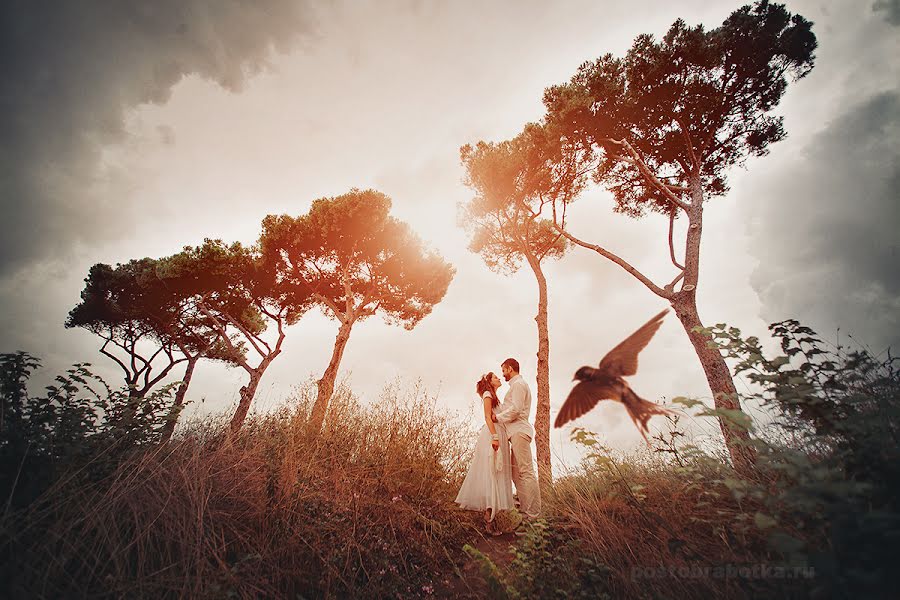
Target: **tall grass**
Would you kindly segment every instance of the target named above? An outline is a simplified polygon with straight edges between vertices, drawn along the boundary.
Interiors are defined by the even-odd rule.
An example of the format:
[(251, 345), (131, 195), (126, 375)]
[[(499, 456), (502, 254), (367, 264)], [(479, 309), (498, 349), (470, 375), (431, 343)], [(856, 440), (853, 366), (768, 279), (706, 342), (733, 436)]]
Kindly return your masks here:
[[(765, 532), (751, 525), (758, 502), (751, 499), (736, 503), (725, 481), (738, 476), (729, 468), (704, 454), (683, 458), (683, 467), (668, 461), (629, 456), (586, 462), (575, 472), (557, 480), (548, 503), (552, 526), (576, 542), (580, 553), (594, 558), (605, 570), (602, 588), (614, 598), (665, 597), (695, 599), (757, 597), (770, 590), (771, 582), (711, 575), (716, 566), (757, 564), (777, 562), (778, 558), (767, 546)], [(708, 569), (708, 574), (701, 574), (699, 568)]]
[[(752, 397), (773, 409), (776, 434), (755, 438), (759, 459), (754, 477), (742, 477), (720, 456), (702, 450), (675, 430), (658, 437), (657, 452), (621, 456), (601, 445), (597, 435), (577, 429), (573, 438), (587, 449), (582, 464), (556, 480), (543, 499), (543, 517), (524, 538), (481, 539), (479, 516), (454, 505), (475, 438), (470, 426), (443, 411), (420, 388), (391, 384), (372, 404), (362, 405), (345, 384), (337, 388), (323, 432), (311, 436), (306, 425), (317, 387), (308, 381), (284, 407), (264, 415), (252, 415), (238, 434), (228, 435), (227, 417), (187, 424), (173, 441), (161, 444), (156, 433), (167, 410), (159, 399), (138, 436), (117, 423), (83, 424), (81, 403), (71, 419), (60, 412), (78, 395), (77, 386), (65, 383), (66, 397), (51, 394), (53, 411), (32, 409), (11, 413), (36, 434), (21, 435), (0, 427), (3, 464), (26, 467), (0, 478), (1, 484), (28, 485), (28, 493), (12, 494), (0, 520), (0, 596), (27, 598), (98, 597), (159, 598), (459, 597), (556, 598), (678, 598), (711, 600), (737, 598), (893, 597), (894, 557), (900, 550), (900, 372), (890, 354), (885, 361), (863, 353), (825, 350), (811, 331), (792, 321), (771, 326), (786, 355), (765, 359), (756, 338), (741, 339), (738, 330), (713, 329), (724, 352), (760, 391)], [(8, 406), (30, 406), (24, 386), (28, 370), (16, 367), (0, 378)], [(687, 408), (700, 406), (696, 416), (735, 418), (690, 399), (677, 399)], [(35, 445), (53, 448), (31, 462), (6, 460)], [(28, 366), (19, 355), (5, 355), (7, 364)], [(502, 560), (511, 545), (512, 559)]]
[[(894, 559), (900, 550), (900, 375), (896, 357), (874, 357), (869, 351), (827, 347), (811, 330), (790, 319), (770, 326), (785, 354), (767, 360), (756, 337), (742, 338), (739, 330), (719, 325), (707, 331), (728, 358), (736, 360), (735, 374), (745, 374), (758, 391), (749, 397), (767, 404), (777, 415), (773, 425), (785, 434), (753, 439), (759, 456), (754, 475), (744, 478), (721, 459), (688, 442), (674, 443), (681, 435), (660, 436), (657, 456), (616, 456), (588, 431), (575, 431), (574, 439), (589, 450), (577, 471), (557, 479), (546, 503), (546, 521), (521, 544), (504, 583), (507, 597), (750, 598), (896, 598)], [(701, 406), (697, 415), (731, 419), (736, 426), (747, 426), (744, 415), (708, 408), (695, 399), (679, 398), (684, 407)]]
[(471, 437), (470, 431), (436, 408), (434, 400), (417, 388), (405, 393), (395, 384), (373, 406), (362, 406), (345, 386), (336, 392), (324, 432), (310, 437), (306, 426), (315, 386), (306, 385), (287, 406), (270, 414), (252, 417), (237, 436), (226, 436), (225, 421), (192, 425), (171, 443), (133, 452), (103, 478), (64, 477), (25, 510), (7, 516), (2, 523), (7, 592), (16, 597), (257, 598), (420, 596), (441, 589), (459, 561), (470, 519), (453, 504)]

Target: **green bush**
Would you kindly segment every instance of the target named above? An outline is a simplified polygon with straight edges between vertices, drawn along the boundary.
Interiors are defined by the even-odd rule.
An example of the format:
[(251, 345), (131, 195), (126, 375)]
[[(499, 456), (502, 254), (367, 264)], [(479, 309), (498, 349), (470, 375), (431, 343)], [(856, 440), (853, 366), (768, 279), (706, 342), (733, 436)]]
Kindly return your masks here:
[[(809, 329), (793, 320), (770, 325), (783, 354), (767, 359), (757, 337), (742, 338), (739, 330), (720, 325), (703, 330), (734, 366), (736, 377), (744, 379), (749, 391), (743, 399), (762, 403), (772, 422), (751, 423), (747, 415), (712, 409), (696, 398), (673, 399), (696, 417), (724, 418), (751, 431), (759, 459), (753, 477), (740, 476), (721, 456), (699, 447), (677, 428), (680, 416), (670, 419), (671, 430), (655, 435), (653, 452), (619, 456), (602, 444), (598, 435), (576, 428), (572, 440), (585, 447), (584, 460), (576, 471), (556, 479), (548, 506), (550, 519), (542, 541), (534, 540), (520, 546), (518, 588), (532, 590), (521, 597), (553, 597), (562, 581), (571, 595), (588, 588), (617, 597), (727, 598), (892, 597), (892, 563), (900, 548), (900, 444), (896, 443), (900, 418), (900, 380), (894, 357), (878, 358), (861, 349), (829, 348)], [(606, 575), (600, 586), (575, 585), (575, 559), (565, 560), (567, 547), (578, 547), (580, 556), (601, 567)], [(742, 568), (765, 575), (728, 577), (729, 571)], [(554, 578), (544, 573), (563, 573), (563, 579)]]
[[(471, 546), (479, 515), (460, 510), (452, 503), (467, 468), (473, 432), (438, 409), (432, 396), (392, 384), (374, 403), (365, 406), (344, 386), (338, 387), (322, 434), (311, 437), (306, 426), (316, 389), (312, 380), (299, 388), (289, 404), (267, 415), (252, 415), (238, 434), (228, 434), (225, 415), (188, 425), (177, 439), (161, 444), (160, 431), (171, 414), (168, 390), (139, 400), (107, 386), (83, 364), (74, 365), (41, 395), (29, 395), (26, 383), (40, 362), (25, 353), (0, 355), (2, 488), (8, 501), (0, 523), (1, 578), (7, 596), (252, 597), (415, 597), (466, 594), (450, 579), (467, 558), (482, 564), (490, 596), (502, 598), (634, 597), (713, 598), (891, 597), (892, 563), (900, 547), (900, 443), (900, 380), (894, 358), (879, 359), (864, 351), (828, 348), (811, 330), (792, 320), (769, 326), (781, 343), (782, 355), (767, 359), (758, 339), (721, 325), (703, 330), (753, 389), (744, 396), (768, 406), (772, 422), (751, 424), (745, 416), (710, 409), (697, 399), (675, 399), (697, 417), (727, 418), (751, 430), (759, 459), (754, 477), (741, 477), (721, 456), (697, 446), (678, 428), (680, 416), (670, 419), (671, 431), (655, 436), (655, 452), (617, 458), (593, 433), (576, 429), (572, 438), (586, 449), (584, 462), (574, 472), (557, 477), (545, 501), (545, 514), (515, 546), (512, 564), (504, 570)], [(720, 576), (731, 567), (765, 565), (775, 575), (755, 578)], [(700, 567), (700, 577), (678, 575)]]
[(735, 374), (743, 374), (760, 389), (752, 396), (776, 409), (775, 427), (791, 434), (788, 444), (758, 441), (760, 479), (738, 481), (731, 487), (737, 499), (752, 494), (762, 499), (763, 510), (754, 514), (754, 524), (769, 531), (769, 544), (791, 563), (811, 565), (815, 572), (812, 595), (880, 597), (892, 586), (895, 558), (900, 550), (900, 375), (889, 349), (886, 358), (880, 360), (862, 348), (847, 352), (842, 346), (828, 348), (813, 331), (793, 319), (769, 325), (784, 354), (771, 359), (765, 357), (757, 338), (742, 339), (739, 330), (719, 325), (708, 332), (729, 359), (736, 360)]
[(100, 477), (131, 451), (158, 443), (162, 429), (167, 420), (176, 417), (171, 410), (174, 383), (143, 397), (133, 397), (127, 388), (113, 389), (100, 377), (91, 372), (89, 363), (78, 363), (54, 379), (41, 395), (28, 393), (28, 382), (34, 371), (40, 367), (40, 359), (22, 351), (0, 354), (0, 493), (11, 507), (27, 506), (64, 473), (84, 478)]

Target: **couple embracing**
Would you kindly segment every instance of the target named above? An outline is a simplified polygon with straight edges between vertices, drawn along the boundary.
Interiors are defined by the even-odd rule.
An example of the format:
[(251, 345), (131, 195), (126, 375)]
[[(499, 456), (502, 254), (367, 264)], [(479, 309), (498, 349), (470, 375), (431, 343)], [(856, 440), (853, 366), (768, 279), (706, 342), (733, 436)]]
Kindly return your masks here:
[(524, 534), (526, 522), (539, 517), (541, 502), (540, 491), (535, 472), (531, 449), (534, 430), (528, 420), (531, 407), (531, 391), (519, 372), (519, 362), (509, 357), (501, 365), (503, 377), (510, 384), (501, 405), (497, 393), (502, 381), (492, 372), (488, 372), (476, 383), (476, 390), (483, 402), (485, 426), (480, 430), (471, 464), (455, 502), (465, 509), (483, 511), (487, 531), (494, 535), (502, 534), (494, 520), (499, 511), (515, 508), (512, 486), (515, 482), (523, 523), (515, 530), (517, 535)]

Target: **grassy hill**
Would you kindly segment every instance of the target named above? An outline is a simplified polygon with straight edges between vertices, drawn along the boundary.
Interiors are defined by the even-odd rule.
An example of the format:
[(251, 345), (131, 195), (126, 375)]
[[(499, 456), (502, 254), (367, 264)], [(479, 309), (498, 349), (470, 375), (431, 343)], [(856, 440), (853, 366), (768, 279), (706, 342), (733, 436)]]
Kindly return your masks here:
[[(114, 423), (116, 398), (103, 421), (68, 414), (84, 397), (84, 386), (60, 384), (57, 396), (21, 397), (23, 377), (14, 377), (14, 355), (4, 355), (5, 424), (2, 459), (3, 513), (0, 528), (2, 596), (14, 598), (109, 597), (149, 598), (478, 597), (537, 598), (711, 598), (889, 596), (894, 552), (898, 549), (898, 378), (892, 363), (846, 354), (829, 365), (820, 357), (795, 363), (764, 359), (752, 342), (734, 335), (722, 348), (762, 378), (759, 396), (780, 409), (782, 429), (795, 427), (790, 444), (757, 437), (758, 474), (743, 479), (724, 462), (674, 438), (657, 453), (617, 457), (590, 432), (576, 431), (575, 438), (588, 452), (576, 471), (556, 479), (544, 498), (544, 517), (524, 536), (483, 537), (479, 516), (453, 504), (467, 466), (475, 434), (418, 389), (389, 388), (371, 407), (360, 404), (347, 387), (338, 388), (324, 432), (312, 437), (306, 428), (315, 386), (301, 387), (289, 404), (270, 414), (252, 416), (237, 435), (226, 435), (227, 417), (183, 425), (175, 439), (161, 445), (152, 438), (165, 418), (164, 401), (128, 426)], [(14, 412), (17, 399), (57, 408)], [(501, 515), (506, 529), (513, 529), (518, 518), (515, 513)]]

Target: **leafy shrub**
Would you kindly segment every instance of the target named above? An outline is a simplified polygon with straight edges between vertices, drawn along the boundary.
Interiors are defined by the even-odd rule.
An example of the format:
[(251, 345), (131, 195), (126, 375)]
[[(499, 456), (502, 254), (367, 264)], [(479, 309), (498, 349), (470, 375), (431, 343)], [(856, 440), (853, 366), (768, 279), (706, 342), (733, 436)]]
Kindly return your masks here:
[[(876, 359), (868, 351), (826, 347), (813, 331), (791, 320), (769, 326), (784, 354), (769, 360), (756, 337), (742, 338), (739, 330), (721, 325), (703, 330), (752, 388), (744, 397), (769, 407), (773, 422), (752, 424), (745, 415), (721, 412), (696, 399), (680, 398), (673, 400), (698, 416), (725, 418), (756, 433), (751, 441), (759, 455), (755, 476), (743, 478), (720, 457), (697, 446), (677, 429), (655, 436), (655, 453), (617, 457), (591, 432), (575, 429), (572, 438), (586, 449), (583, 464), (573, 473), (557, 478), (548, 507), (552, 513), (548, 531), (579, 540), (583, 556), (608, 570), (604, 589), (616, 597), (732, 598), (743, 597), (890, 597), (891, 565), (900, 547), (900, 447), (897, 443), (900, 408), (897, 358)], [(535, 573), (553, 571), (534, 557), (546, 556), (537, 544), (520, 566)], [(765, 575), (729, 577), (729, 570), (741, 568)], [(553, 595), (553, 590), (542, 589), (537, 595)]]
[[(601, 443), (598, 435), (582, 429), (574, 429), (572, 439), (587, 450), (583, 462), (576, 471), (557, 479), (548, 506), (550, 512), (549, 527), (578, 542), (572, 564), (579, 574), (593, 570), (604, 577), (599, 581), (583, 582), (571, 593), (592, 594), (608, 593), (612, 597), (730, 598), (753, 597), (752, 583), (736, 577), (679, 576), (678, 571), (703, 569), (708, 573), (734, 565), (768, 563), (769, 559), (763, 532), (752, 528), (734, 528), (751, 504), (735, 502), (725, 482), (735, 479), (736, 472), (719, 459), (688, 443), (677, 444), (675, 453), (635, 454), (619, 456)], [(587, 561), (587, 567), (576, 567), (578, 560)], [(570, 573), (568, 582), (576, 581)]]
[(721, 326), (708, 330), (715, 344), (736, 362), (735, 370), (761, 389), (752, 395), (777, 409), (776, 426), (793, 434), (793, 444), (760, 443), (760, 481), (742, 481), (732, 487), (736, 497), (752, 493), (764, 498), (765, 511), (755, 514), (756, 523), (770, 530), (769, 543), (792, 563), (812, 565), (816, 572), (813, 594), (887, 596), (894, 560), (900, 546), (900, 375), (889, 349), (882, 360), (863, 349), (827, 348), (814, 331), (791, 319), (769, 325), (784, 354), (767, 360), (756, 337), (742, 339), (738, 329)]
[(0, 354), (0, 491), (13, 507), (27, 505), (64, 473), (73, 472), (82, 477), (101, 476), (132, 450), (159, 442), (162, 428), (168, 419), (175, 418), (171, 405), (173, 384), (140, 398), (132, 396), (127, 388), (113, 389), (100, 377), (91, 372), (89, 363), (78, 363), (54, 379), (42, 395), (30, 395), (27, 384), (34, 371), (40, 367), (40, 359), (22, 351)]
[(510, 568), (516, 575), (514, 584), (525, 598), (608, 598), (608, 568), (595, 557), (584, 551), (582, 542), (569, 531), (544, 520), (539, 520), (530, 526), (524, 538), (515, 550), (515, 558)]

